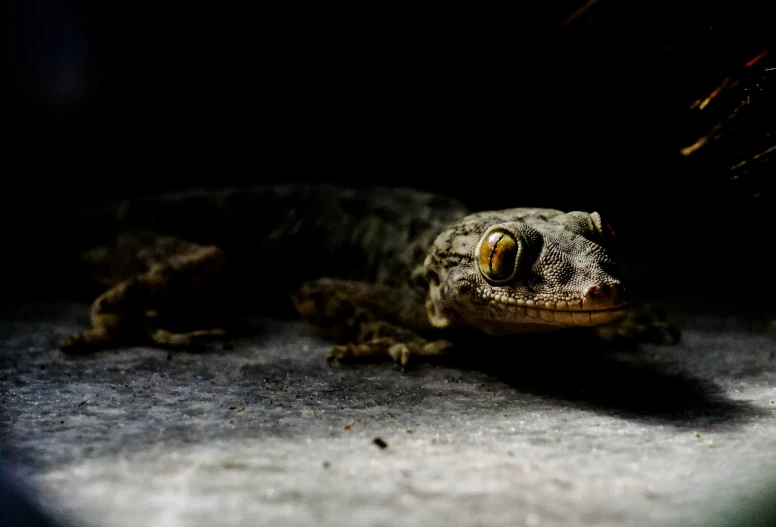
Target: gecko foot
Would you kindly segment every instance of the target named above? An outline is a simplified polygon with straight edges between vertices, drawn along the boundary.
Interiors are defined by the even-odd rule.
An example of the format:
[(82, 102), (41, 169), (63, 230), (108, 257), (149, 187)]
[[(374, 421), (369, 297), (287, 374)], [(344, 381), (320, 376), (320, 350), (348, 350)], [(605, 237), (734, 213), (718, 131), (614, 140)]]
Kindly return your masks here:
[(322, 279), (304, 284), (294, 295), (295, 307), (303, 320), (339, 344), (328, 353), (328, 362), (349, 362), (372, 361), (391, 359), (403, 369), (417, 357), (439, 357), (453, 344), (444, 340), (428, 340), (411, 328), (386, 319), (385, 315), (401, 303), (400, 299), (386, 300), (391, 293), (378, 285), (364, 282), (356, 282), (331, 279)]
[(630, 310), (623, 319), (614, 324), (605, 325), (596, 328), (596, 334), (605, 341), (623, 344), (649, 343), (667, 345), (676, 345), (681, 339), (681, 331), (679, 327), (671, 322), (665, 309), (658, 306), (647, 305), (640, 308)]
[(60, 350), (70, 354), (87, 353), (104, 349), (119, 340), (106, 327), (97, 327), (86, 331), (69, 335), (60, 343)]
[[(153, 331), (149, 335), (152, 341), (160, 345), (171, 347), (186, 349), (197, 349), (205, 347), (209, 344), (218, 341), (228, 341), (229, 338), (227, 332), (219, 328), (210, 329), (179, 333), (172, 332), (165, 329), (157, 329)], [(230, 343), (224, 342), (228, 345)]]
[(179, 333), (172, 332), (165, 329), (155, 329), (148, 332), (137, 332), (131, 335), (113, 332), (108, 328), (102, 327), (97, 327), (86, 331), (69, 335), (60, 343), (60, 350), (65, 353), (72, 354), (90, 353), (115, 348), (137, 345), (150, 345), (155, 344), (170, 348), (193, 351), (205, 349), (209, 345), (215, 342), (222, 342), (226, 349), (233, 345), (227, 332), (219, 328)]
[[(158, 344), (171, 347), (197, 349), (216, 339), (224, 339), (226, 334), (222, 329), (188, 330), (197, 327), (213, 325), (224, 318), (219, 314), (224, 286), (226, 262), (223, 252), (216, 246), (202, 246), (174, 239), (148, 235), (145, 240), (137, 241), (135, 245), (124, 243), (125, 256), (134, 254), (137, 265), (129, 268), (145, 270), (118, 280), (91, 304), (91, 329), (68, 336), (59, 346), (62, 351), (68, 353), (85, 353), (128, 346)], [(101, 248), (95, 254), (107, 258), (112, 254), (110, 248)], [(111, 282), (110, 273), (104, 275), (105, 282)], [(184, 323), (185, 332), (175, 332)]]
[(423, 340), (418, 340), (407, 342), (400, 342), (387, 338), (377, 338), (364, 343), (351, 343), (334, 347), (329, 353), (327, 358), (329, 362), (353, 362), (390, 359), (403, 369), (407, 367), (412, 357), (419, 357), (430, 358), (443, 356), (447, 350), (453, 346), (451, 342), (442, 340), (427, 342)]

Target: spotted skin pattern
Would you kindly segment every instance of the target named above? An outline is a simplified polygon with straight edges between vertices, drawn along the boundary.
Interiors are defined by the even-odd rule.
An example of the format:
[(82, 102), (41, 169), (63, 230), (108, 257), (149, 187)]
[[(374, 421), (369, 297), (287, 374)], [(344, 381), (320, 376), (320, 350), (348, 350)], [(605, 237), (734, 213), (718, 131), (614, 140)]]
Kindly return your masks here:
[(630, 331), (616, 324), (626, 319), (627, 295), (609, 247), (612, 233), (599, 214), (527, 208), (472, 213), (455, 199), (410, 189), (344, 188), (332, 185), (277, 185), (223, 190), (192, 190), (93, 207), (72, 216), (67, 225), (93, 280), (108, 289), (91, 304), (91, 328), (66, 338), (61, 347), (66, 352), (79, 353), (138, 344), (191, 348), (228, 337), (229, 307), (244, 305), (278, 306), (289, 299), (300, 317), (336, 342), (328, 358), (337, 361), (390, 358), (405, 367), (412, 357), (438, 357), (454, 347), (454, 335), (461, 331), (499, 335), (583, 327), (606, 328), (602, 336), (625, 335)]

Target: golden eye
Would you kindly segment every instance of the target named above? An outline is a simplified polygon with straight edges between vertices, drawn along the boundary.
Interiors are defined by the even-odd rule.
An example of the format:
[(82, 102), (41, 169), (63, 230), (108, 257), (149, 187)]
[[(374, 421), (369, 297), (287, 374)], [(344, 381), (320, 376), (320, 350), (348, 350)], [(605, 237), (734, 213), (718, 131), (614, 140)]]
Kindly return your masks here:
[(499, 227), (485, 234), (478, 247), (478, 259), (480, 270), (489, 281), (498, 282), (509, 280), (513, 277), (517, 269), (518, 258), (520, 251), (520, 242), (509, 232)]

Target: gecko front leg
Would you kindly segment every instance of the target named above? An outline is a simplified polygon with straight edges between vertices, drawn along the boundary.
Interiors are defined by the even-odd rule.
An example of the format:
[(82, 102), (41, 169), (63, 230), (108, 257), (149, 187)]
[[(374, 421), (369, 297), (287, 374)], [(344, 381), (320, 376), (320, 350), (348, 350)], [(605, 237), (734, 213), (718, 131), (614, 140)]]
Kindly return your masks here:
[(304, 321), (320, 330), (340, 345), (334, 346), (328, 355), (328, 361), (354, 361), (391, 359), (404, 369), (413, 357), (440, 357), (452, 344), (446, 340), (428, 340), (414, 330), (395, 323), (397, 316), (389, 315), (409, 315), (408, 311), (413, 311), (414, 304), (402, 310), (401, 291), (377, 284), (333, 279), (320, 279), (304, 284), (294, 295), (294, 305)]

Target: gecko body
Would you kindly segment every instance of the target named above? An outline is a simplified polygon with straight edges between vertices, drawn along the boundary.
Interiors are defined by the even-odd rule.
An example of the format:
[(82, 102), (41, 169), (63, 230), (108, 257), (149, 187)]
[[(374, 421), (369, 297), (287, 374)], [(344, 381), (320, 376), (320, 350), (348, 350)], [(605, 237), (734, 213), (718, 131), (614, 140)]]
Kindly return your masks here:
[(330, 357), (343, 360), (388, 355), (404, 365), (411, 355), (436, 355), (451, 346), (450, 331), (464, 330), (500, 335), (609, 324), (622, 319), (628, 306), (620, 271), (610, 251), (613, 232), (598, 213), (532, 208), (472, 212), (453, 198), (407, 189), (374, 188), (362, 189), (325, 185), (275, 185), (217, 190), (189, 190), (98, 206), (71, 216), (73, 238), (83, 250), (82, 261), (92, 277), (108, 289), (91, 304), (92, 328), (66, 338), (62, 350), (76, 352), (142, 342), (183, 347), (225, 334), (221, 328), (207, 325), (214, 306), (270, 304), (290, 297), (298, 314), (338, 342)]

